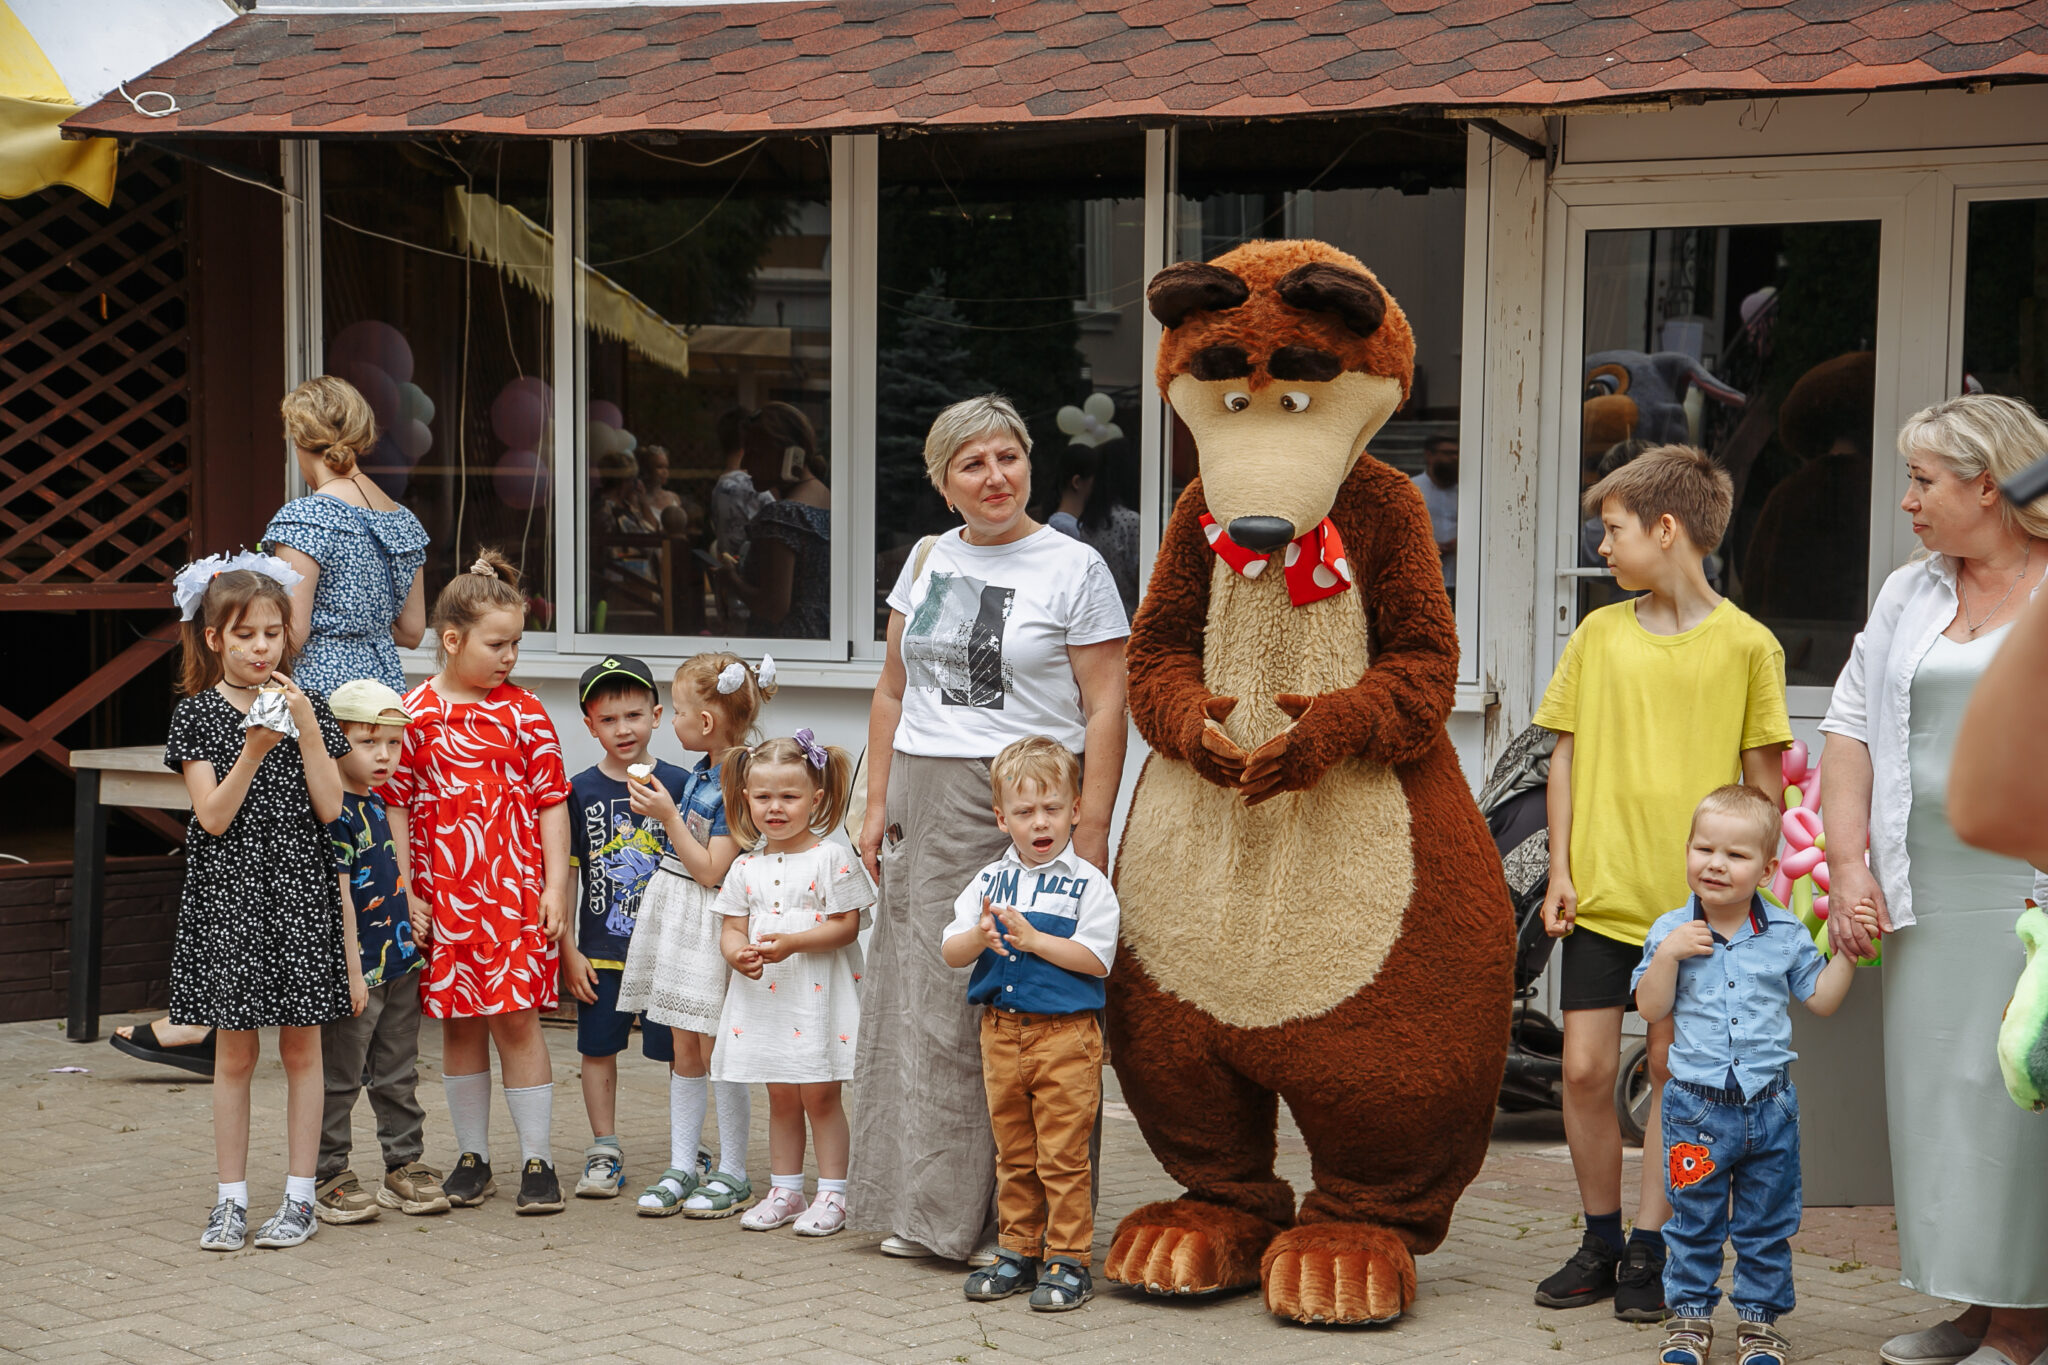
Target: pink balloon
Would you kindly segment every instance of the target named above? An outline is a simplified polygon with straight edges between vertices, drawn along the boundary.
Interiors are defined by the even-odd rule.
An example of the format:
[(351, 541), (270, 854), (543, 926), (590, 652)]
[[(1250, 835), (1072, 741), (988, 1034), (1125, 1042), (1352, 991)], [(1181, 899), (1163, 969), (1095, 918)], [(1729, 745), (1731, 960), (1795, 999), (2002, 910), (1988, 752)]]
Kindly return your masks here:
[(546, 502), (551, 492), (552, 472), (533, 449), (512, 449), (501, 457), (494, 468), (493, 477), (497, 493), (508, 506), (523, 510), (531, 509)]
[(1812, 847), (1816, 839), (1822, 832), (1822, 823), (1817, 813), (1806, 807), (1795, 807), (1784, 812), (1781, 818), (1781, 827), (1787, 844), (1795, 851)]
[(1770, 889), (1773, 899), (1782, 906), (1790, 904), (1792, 878), (1788, 876), (1781, 861), (1779, 869), (1773, 878)]
[(1788, 749), (1781, 753), (1781, 772), (1787, 785), (1801, 785), (1807, 776), (1808, 762), (1808, 750), (1804, 742), (1795, 740)]
[(588, 405), (587, 411), (589, 420), (600, 422), (616, 430), (623, 429), (623, 415), (619, 407), (613, 403), (605, 400), (593, 400)]
[(401, 414), (401, 402), (398, 384), (380, 367), (364, 360), (334, 368), (332, 372), (356, 388), (372, 408), (380, 432), (389, 432), (398, 424)]
[(1825, 860), (1825, 852), (1818, 848), (1810, 846), (1790, 853), (1780, 863), (1781, 874), (1793, 881), (1808, 875)]
[(353, 364), (371, 364), (384, 371), (397, 384), (407, 383), (413, 378), (414, 356), (405, 336), (391, 324), (375, 320), (361, 320), (350, 325), (337, 334), (326, 349), (329, 373), (342, 374), (341, 366)]
[(529, 376), (509, 381), (494, 400), (491, 409), (492, 429), (499, 439), (512, 448), (537, 449), (542, 441), (551, 402), (551, 391), (545, 382), (536, 377)]
[(1820, 896), (1815, 899), (1813, 907), (1816, 918), (1824, 922), (1828, 917), (1830, 910), (1830, 902), (1828, 896)]
[(1822, 861), (1811, 870), (1811, 874), (1817, 887), (1823, 891), (1830, 890), (1830, 873), (1826, 862)]

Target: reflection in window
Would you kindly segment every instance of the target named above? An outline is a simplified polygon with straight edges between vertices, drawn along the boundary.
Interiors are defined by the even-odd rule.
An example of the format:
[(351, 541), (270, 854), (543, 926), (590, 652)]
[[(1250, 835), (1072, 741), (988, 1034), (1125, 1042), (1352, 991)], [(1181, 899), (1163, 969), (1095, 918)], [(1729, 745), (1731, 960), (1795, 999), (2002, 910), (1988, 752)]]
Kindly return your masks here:
[[(1717, 459), (1733, 478), (1735, 508), (1727, 536), (1704, 561), (1710, 583), (1776, 632), (1786, 652), (1788, 684), (1832, 685), (1865, 618), (1872, 455), (1879, 225), (1873, 222), (1594, 231), (1587, 235), (1580, 471), (1583, 489), (1653, 444), (1697, 444)], [(1624, 596), (1609, 578), (1581, 580), (1579, 614)], [(1598, 516), (1581, 524), (1579, 564), (1600, 566)]]
[(583, 628), (600, 633), (824, 638), (830, 625), (828, 409), (830, 366), (830, 166), (822, 143), (755, 139), (690, 143), (672, 150), (607, 140), (588, 144), (580, 298), (589, 407), (585, 415), (587, 591), (582, 607)]
[(2048, 409), (2048, 199), (1973, 202), (1969, 208), (1963, 340), (1963, 390), (2022, 398), (2039, 410)]
[(351, 381), (370, 400), (381, 435), (363, 470), (419, 517), (431, 539), (423, 580), (429, 599), (485, 544), (498, 547), (521, 568), (530, 600), (529, 628), (553, 629), (551, 391), (547, 382), (550, 332), (545, 249), (533, 258), (533, 243), (547, 239), (551, 155), (546, 144), (452, 142), (426, 143), (328, 142), (320, 149), (324, 369)]
[[(1204, 261), (1258, 238), (1314, 238), (1350, 253), (1370, 268), (1407, 315), (1417, 340), (1415, 376), (1409, 400), (1372, 441), (1371, 454), (1409, 475), (1425, 495), (1449, 584), (1455, 591), (1466, 135), (1457, 125), (1398, 119), (1356, 119), (1291, 125), (1290, 137), (1277, 141), (1257, 126), (1191, 129), (1181, 134), (1174, 259)], [(1175, 419), (1168, 506), (1197, 471), (1196, 450), (1187, 429)]]
[(935, 414), (952, 402), (995, 389), (1014, 400), (1034, 437), (1032, 513), (1101, 550), (1130, 610), (1138, 594), (1139, 399), (1150, 380), (1142, 356), (1143, 133), (1060, 129), (886, 138), (880, 148), (875, 636), (886, 633), (886, 596), (920, 537), (958, 525), (926, 478), (922, 442)]

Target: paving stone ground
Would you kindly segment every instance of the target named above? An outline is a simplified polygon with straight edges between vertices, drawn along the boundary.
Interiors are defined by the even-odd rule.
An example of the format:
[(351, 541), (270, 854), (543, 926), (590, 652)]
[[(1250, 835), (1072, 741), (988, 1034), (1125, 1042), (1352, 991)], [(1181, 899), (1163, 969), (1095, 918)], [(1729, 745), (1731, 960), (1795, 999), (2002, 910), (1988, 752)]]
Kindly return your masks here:
[[(1577, 1247), (1576, 1198), (1557, 1115), (1501, 1116), (1488, 1165), (1460, 1205), (1446, 1244), (1419, 1263), (1420, 1298), (1406, 1320), (1389, 1330), (1315, 1330), (1272, 1320), (1254, 1294), (1201, 1303), (1165, 1302), (1110, 1288), (1072, 1314), (1033, 1315), (1019, 1301), (973, 1306), (960, 1296), (960, 1266), (882, 1258), (871, 1234), (812, 1241), (742, 1231), (737, 1223), (636, 1218), (630, 1201), (577, 1201), (556, 1217), (515, 1217), (509, 1191), (476, 1210), (326, 1229), (297, 1250), (207, 1254), (195, 1246), (214, 1190), (208, 1083), (64, 1039), (59, 1022), (0, 1025), (0, 1356), (32, 1361), (129, 1363), (213, 1360), (525, 1362), (967, 1362), (971, 1365), (1104, 1361), (1454, 1363), (1653, 1362), (1654, 1329), (1617, 1323), (1604, 1307), (1556, 1313), (1532, 1306), (1531, 1286)], [(1898, 1286), (1890, 1210), (1811, 1210), (1794, 1254), (1800, 1309), (1785, 1322), (1802, 1359), (1870, 1365), (1887, 1335), (1937, 1322), (1944, 1306)], [(1096, 1264), (1119, 1214), (1175, 1192), (1116, 1098), (1111, 1077)], [(661, 1068), (634, 1055), (622, 1064), (620, 1114), (632, 1190), (666, 1166), (666, 1089)], [(251, 1174), (253, 1215), (266, 1216), (281, 1196), (283, 1076), (271, 1053), (255, 1081)], [(556, 1157), (570, 1183), (587, 1136), (571, 1030), (548, 1030), (558, 1083)], [(430, 1024), (423, 1041), (429, 1160), (444, 1165), (453, 1154), (439, 1087), (439, 1036)], [(492, 1125), (498, 1170), (515, 1171), (511, 1123), (499, 1099)], [(1292, 1131), (1282, 1135), (1282, 1173), (1304, 1187), (1307, 1155)], [(757, 1096), (751, 1173), (766, 1177), (765, 1098)], [(359, 1169), (377, 1169), (367, 1103), (358, 1108)]]

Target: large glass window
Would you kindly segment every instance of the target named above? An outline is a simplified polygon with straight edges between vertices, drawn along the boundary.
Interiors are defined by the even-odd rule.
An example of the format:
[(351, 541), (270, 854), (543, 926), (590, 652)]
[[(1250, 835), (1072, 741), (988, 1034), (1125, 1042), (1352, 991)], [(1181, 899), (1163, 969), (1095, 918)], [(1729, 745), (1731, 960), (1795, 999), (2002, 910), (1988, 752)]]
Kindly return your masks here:
[[(1315, 238), (1357, 256), (1400, 304), (1416, 336), (1417, 353), (1411, 397), (1372, 441), (1371, 454), (1414, 478), (1429, 504), (1449, 586), (1456, 586), (1466, 151), (1465, 130), (1438, 120), (1358, 119), (1290, 125), (1283, 139), (1261, 124), (1186, 129), (1179, 136), (1174, 258), (1202, 262), (1258, 238)], [(1167, 507), (1197, 471), (1195, 443), (1175, 419)]]
[(320, 148), (322, 311), (326, 369), (360, 388), (375, 411), (381, 436), (362, 469), (421, 519), (432, 541), (424, 574), (429, 597), (484, 545), (496, 546), (519, 564), (527, 579), (533, 628), (552, 629), (554, 616), (549, 272), (550, 148), (536, 143), (446, 141), (427, 143), (332, 142)]
[(959, 524), (927, 481), (922, 444), (934, 415), (951, 402), (995, 389), (1014, 400), (1033, 434), (1033, 514), (1098, 547), (1131, 608), (1138, 594), (1139, 402), (1150, 381), (1143, 353), (1143, 133), (1065, 128), (887, 138), (879, 146), (879, 290), (874, 634), (881, 639), (888, 619), (884, 599), (920, 537)]
[[(1785, 648), (1788, 684), (1831, 686), (1866, 615), (1880, 225), (1873, 221), (1588, 232), (1586, 240), (1584, 344), (1578, 460), (1582, 490), (1652, 445), (1681, 441), (1702, 447), (1731, 474), (1735, 510), (1727, 533), (1705, 558), (1711, 584), (1773, 630)], [(1602, 568), (1598, 516), (1583, 520), (1578, 547), (1580, 614), (1623, 596)]]
[(822, 639), (829, 634), (832, 591), (830, 564), (830, 167), (825, 143), (805, 140), (754, 139), (651, 146), (604, 140), (586, 147), (584, 245), (579, 255), (579, 307), (588, 403), (584, 418), (584, 630), (600, 633)]
[(1969, 205), (1962, 355), (1964, 392), (1988, 392), (2025, 399), (2038, 410), (2048, 410), (2048, 198), (1977, 201)]

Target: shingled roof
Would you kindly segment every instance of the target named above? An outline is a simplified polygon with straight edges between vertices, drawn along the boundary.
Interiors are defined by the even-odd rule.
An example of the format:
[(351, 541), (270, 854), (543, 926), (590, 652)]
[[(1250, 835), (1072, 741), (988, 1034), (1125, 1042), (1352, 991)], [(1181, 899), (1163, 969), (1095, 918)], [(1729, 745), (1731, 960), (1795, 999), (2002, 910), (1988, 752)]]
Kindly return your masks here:
[(1272, 117), (1441, 106), (1555, 106), (1691, 92), (1749, 94), (1862, 91), (1987, 78), (2048, 76), (2048, 0), (1550, 0), (934, 0), (848, 0), (697, 7), (630, 7), (500, 13), (365, 11), (244, 15), (129, 86), (170, 92), (180, 112), (144, 119), (116, 95), (74, 117), (67, 130), (105, 134), (370, 135), (457, 130), (506, 135), (603, 135), (650, 129), (703, 132), (850, 130), (888, 125), (991, 125), (1074, 118)]

